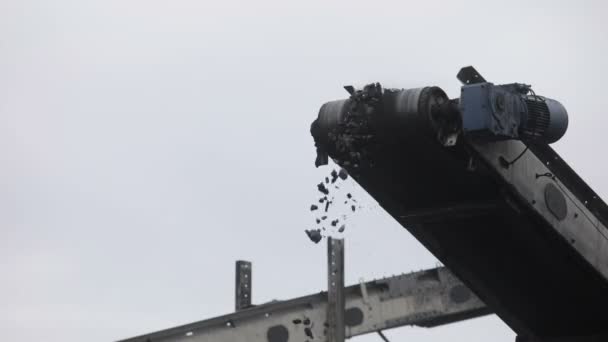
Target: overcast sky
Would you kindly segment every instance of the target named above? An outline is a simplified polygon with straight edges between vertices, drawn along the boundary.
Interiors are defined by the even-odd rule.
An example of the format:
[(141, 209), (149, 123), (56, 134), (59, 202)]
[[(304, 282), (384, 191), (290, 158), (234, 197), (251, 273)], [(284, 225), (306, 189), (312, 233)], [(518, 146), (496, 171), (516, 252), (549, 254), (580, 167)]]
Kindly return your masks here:
[[(314, 169), (315, 150), (308, 129), (322, 102), (346, 96), (343, 85), (378, 81), (391, 87), (441, 86), (452, 97), (459, 95), (459, 83), (454, 77), (461, 66), (473, 64), (487, 79), (498, 83), (523, 82), (532, 84), (537, 93), (561, 100), (570, 113), (569, 131), (554, 147), (603, 199), (608, 197), (606, 150), (606, 80), (608, 76), (608, 5), (601, 1), (291, 1), (123, 0), (0, 0), (0, 341), (94, 342), (115, 340), (231, 312), (233, 305), (234, 259), (246, 259), (254, 262), (254, 302), (285, 299), (325, 289), (325, 246), (311, 244), (302, 231), (314, 224), (308, 208), (317, 197), (315, 185), (330, 169)], [(436, 259), (351, 182), (352, 189), (368, 209), (351, 217), (346, 234), (347, 283), (436, 266)], [(391, 341), (512, 342), (515, 335), (496, 317), (486, 317), (435, 329), (403, 328), (386, 332)], [(377, 336), (355, 338), (355, 342), (380, 341)]]

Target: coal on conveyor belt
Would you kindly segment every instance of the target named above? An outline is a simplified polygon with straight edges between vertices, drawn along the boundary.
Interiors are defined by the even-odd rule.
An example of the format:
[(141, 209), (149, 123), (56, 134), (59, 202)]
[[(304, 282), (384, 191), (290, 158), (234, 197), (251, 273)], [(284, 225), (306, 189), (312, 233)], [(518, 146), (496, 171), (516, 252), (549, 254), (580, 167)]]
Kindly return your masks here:
[[(365, 86), (361, 90), (350, 86), (345, 87), (351, 96), (343, 105), (344, 112), (339, 123), (330, 129), (320, 116), (311, 124), (310, 131), (314, 139), (317, 152), (315, 163), (317, 167), (328, 164), (330, 152), (333, 160), (338, 164), (356, 169), (362, 165), (373, 166), (372, 151), (380, 147), (375, 135), (375, 125), (370, 121), (371, 115), (382, 107), (384, 90), (379, 83), (373, 83)], [(347, 174), (344, 172), (340, 175), (346, 179)]]

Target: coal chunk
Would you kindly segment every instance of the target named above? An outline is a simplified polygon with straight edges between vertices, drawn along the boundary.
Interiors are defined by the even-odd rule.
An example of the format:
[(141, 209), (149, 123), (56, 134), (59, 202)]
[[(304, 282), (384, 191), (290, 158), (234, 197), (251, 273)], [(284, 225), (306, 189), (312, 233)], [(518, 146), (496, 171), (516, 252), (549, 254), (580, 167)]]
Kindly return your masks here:
[(326, 201), (325, 210), (325, 212), (327, 212), (331, 203), (333, 202), (330, 201)]
[(310, 327), (306, 327), (304, 330), (305, 333), (308, 338), (313, 339), (314, 339), (314, 337), (312, 331)]
[(330, 194), (329, 193), (329, 190), (326, 188), (324, 183), (322, 182), (318, 184), (317, 187), (320, 192), (326, 195)]
[(339, 220), (337, 219), (332, 221), (331, 220), (331, 225), (335, 227), (339, 222)]
[(335, 169), (331, 171), (331, 182), (332, 184), (335, 183), (339, 176), (337, 171)]
[(345, 224), (343, 224), (343, 226), (342, 224), (338, 230), (339, 234), (340, 233), (344, 232), (345, 228)]
[(318, 208), (318, 206), (313, 204), (312, 206), (311, 204), (310, 210), (313, 211), (317, 210)]
[(349, 193), (346, 194), (348, 195), (346, 195), (348, 199), (351, 199), (352, 197), (353, 196)]
[(343, 179), (341, 180), (346, 180), (348, 178), (348, 174), (345, 169), (341, 168), (338, 174), (339, 178)]
[(321, 230), (319, 229), (310, 229), (312, 230), (307, 230), (305, 231), (307, 235), (312, 242), (317, 243), (321, 241), (322, 239)]
[(354, 213), (356, 210), (356, 209), (355, 205), (353, 205), (352, 204), (351, 209)]

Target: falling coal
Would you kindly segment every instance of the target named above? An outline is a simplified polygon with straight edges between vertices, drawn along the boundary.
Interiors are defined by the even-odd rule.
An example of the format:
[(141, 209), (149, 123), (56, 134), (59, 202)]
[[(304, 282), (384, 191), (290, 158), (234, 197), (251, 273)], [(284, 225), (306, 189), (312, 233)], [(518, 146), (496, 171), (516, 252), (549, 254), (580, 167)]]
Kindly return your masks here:
[[(355, 212), (357, 208), (352, 204), (357, 202), (351, 192), (345, 194), (339, 192), (342, 185), (338, 182), (347, 180), (349, 175), (345, 169), (342, 168), (338, 169), (332, 169), (329, 177), (325, 177), (317, 186), (318, 191), (323, 195), (317, 200), (318, 204), (312, 204), (309, 210), (313, 211), (321, 209), (326, 215), (314, 218), (317, 225), (317, 229), (306, 230), (306, 233), (310, 240), (317, 243), (325, 237), (344, 232), (346, 228), (346, 223), (347, 215), (343, 211), (351, 212)], [(330, 225), (326, 227), (323, 223), (328, 217), (332, 217), (329, 221)], [(337, 209), (335, 203), (340, 203), (340, 201), (344, 202), (344, 208), (340, 204)], [(337, 210), (342, 212), (333, 214)]]
[(312, 329), (309, 327), (305, 327), (307, 328), (304, 328), (305, 335), (310, 339), (314, 339), (314, 334), (313, 336)]
[(331, 178), (332, 176), (331, 183), (333, 184), (335, 183), (339, 176), (337, 171), (335, 169), (331, 171)]
[(312, 230), (307, 230), (305, 231), (308, 237), (312, 242), (317, 243), (321, 241), (322, 239), (321, 230), (319, 229), (310, 229)]
[(326, 195), (329, 195), (329, 190), (326, 188), (324, 183), (322, 182), (318, 184), (317, 187), (320, 192)]

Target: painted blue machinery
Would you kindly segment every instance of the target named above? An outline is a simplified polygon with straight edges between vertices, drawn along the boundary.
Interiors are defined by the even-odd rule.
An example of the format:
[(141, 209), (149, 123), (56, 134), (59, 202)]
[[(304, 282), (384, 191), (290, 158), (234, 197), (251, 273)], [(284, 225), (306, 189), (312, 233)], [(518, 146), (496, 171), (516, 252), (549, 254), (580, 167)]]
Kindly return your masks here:
[(451, 99), (438, 87), (411, 89), (383, 89), (377, 82), (358, 90), (346, 86), (350, 98), (324, 103), (311, 127), (317, 150), (316, 166), (326, 164), (330, 158), (345, 169), (383, 208), (409, 231), (464, 282), (524, 340), (543, 341), (563, 340), (578, 341), (589, 336), (603, 336), (598, 340), (608, 340), (608, 207), (549, 145), (562, 137), (568, 128), (568, 114), (558, 101), (536, 95), (529, 86), (519, 83), (500, 85), (489, 83), (471, 67), (464, 67), (457, 76), (463, 84), (460, 98)]

